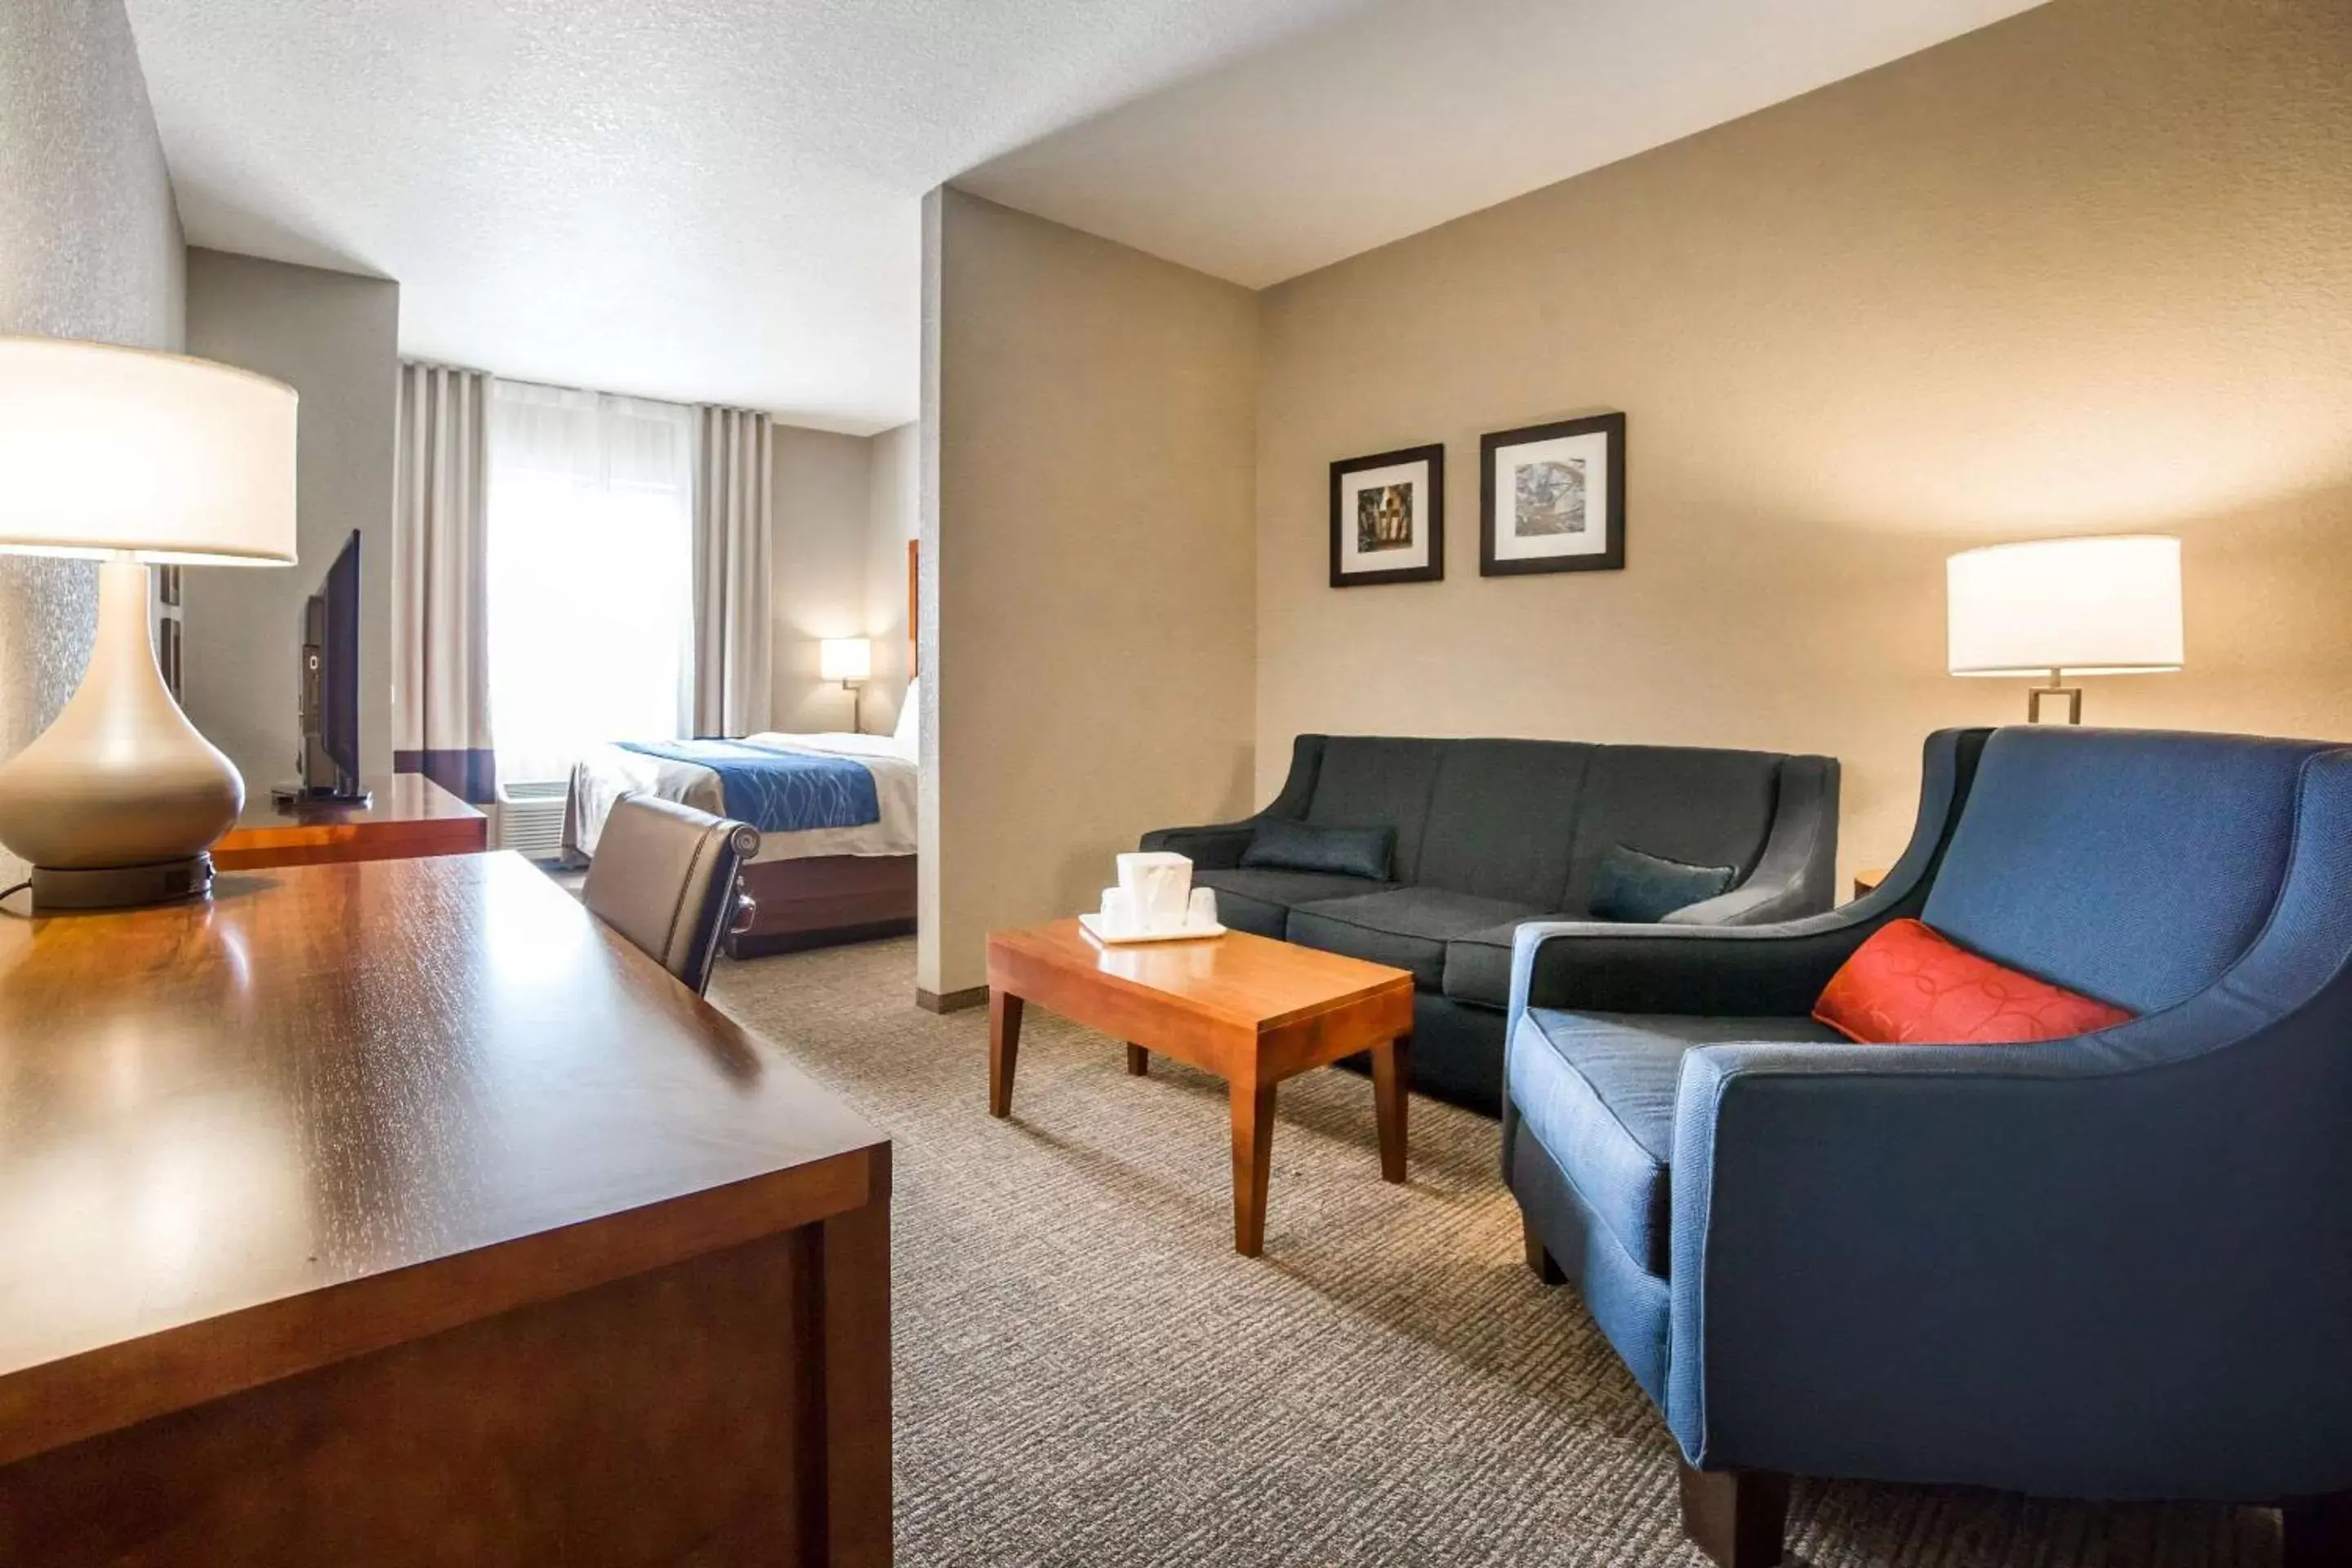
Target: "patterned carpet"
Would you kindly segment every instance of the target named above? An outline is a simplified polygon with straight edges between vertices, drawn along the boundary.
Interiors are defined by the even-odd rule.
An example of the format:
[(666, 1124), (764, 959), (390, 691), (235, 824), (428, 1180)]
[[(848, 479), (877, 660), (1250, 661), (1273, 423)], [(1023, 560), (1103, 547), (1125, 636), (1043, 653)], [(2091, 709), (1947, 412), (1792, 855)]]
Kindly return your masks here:
[[(894, 1135), (898, 1560), (909, 1568), (1010, 1564), (1249, 1568), (1255, 1565), (1702, 1564), (1678, 1531), (1670, 1437), (1568, 1289), (1541, 1289), (1522, 1265), (1515, 1210), (1496, 1176), (1495, 1123), (1431, 1101), (1414, 1101), (1410, 1183), (1379, 1181), (1368, 1081), (1336, 1070), (1306, 1075), (1282, 1088), (1265, 1258), (1232, 1254), (1225, 1098), (1218, 1081), (1156, 1060), (1149, 1080), (1128, 1078), (1118, 1044), (1031, 1009), (1011, 1121), (985, 1115), (985, 1010), (937, 1018), (912, 1006), (912, 942), (900, 941), (721, 965), (712, 998)], [(2266, 1568), (2277, 1559), (2275, 1517), (2254, 1510), (2072, 1505), (1985, 1494), (1801, 1483), (1791, 1510), (1791, 1562), (1821, 1568)]]

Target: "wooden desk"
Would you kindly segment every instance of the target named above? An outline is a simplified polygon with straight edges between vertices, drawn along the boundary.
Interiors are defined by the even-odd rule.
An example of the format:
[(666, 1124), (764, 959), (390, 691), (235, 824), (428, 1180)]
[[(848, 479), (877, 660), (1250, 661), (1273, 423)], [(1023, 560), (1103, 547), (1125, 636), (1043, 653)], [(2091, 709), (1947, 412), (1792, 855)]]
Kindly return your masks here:
[(887, 1564), (890, 1552), (887, 1141), (614, 935), (518, 856), (495, 854), (226, 874), (213, 902), (37, 920), (0, 916), (0, 1561), (15, 1568), (225, 1564)]
[(1151, 1050), (1225, 1079), (1229, 1087), (1235, 1250), (1255, 1258), (1263, 1248), (1276, 1084), (1283, 1079), (1367, 1051), (1371, 1056), (1381, 1177), (1404, 1182), (1413, 984), (1407, 972), (1238, 931), (1212, 939), (1114, 946), (1097, 942), (1072, 919), (1036, 927), (988, 933), (986, 952), (991, 1003), (990, 1112), (1009, 1117), (1024, 1005), (1029, 1001), (1126, 1041), (1129, 1073), (1145, 1076)]
[(488, 848), (487, 815), (420, 774), (402, 773), (365, 781), (373, 796), (369, 807), (304, 806), (289, 813), (276, 807), (267, 788), (250, 798), (236, 826), (213, 847), (212, 857), (217, 869), (255, 869), (286, 866), (475, 853)]

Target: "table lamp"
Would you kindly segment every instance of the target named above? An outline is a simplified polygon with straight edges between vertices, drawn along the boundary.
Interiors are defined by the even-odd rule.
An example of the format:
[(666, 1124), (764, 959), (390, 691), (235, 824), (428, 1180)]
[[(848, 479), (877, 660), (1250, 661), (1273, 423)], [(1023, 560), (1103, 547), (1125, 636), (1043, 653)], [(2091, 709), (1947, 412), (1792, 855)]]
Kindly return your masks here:
[(2081, 723), (2082, 691), (2064, 683), (2069, 676), (2178, 672), (2184, 663), (2179, 541), (2163, 536), (2123, 535), (2054, 540), (1985, 547), (1953, 555), (1948, 562), (1948, 667), (1952, 675), (2047, 678), (2028, 692), (2028, 722), (2041, 722), (2044, 699), (2065, 697), (2070, 724)]
[(853, 731), (862, 732), (862, 683), (871, 678), (871, 642), (864, 637), (820, 639), (820, 675), (823, 679), (839, 681), (853, 696)]
[(33, 905), (39, 910), (118, 908), (207, 896), (213, 876), (207, 847), (234, 824), (244, 803), (243, 781), (234, 766), (193, 727), (163, 685), (150, 631), (149, 563), (287, 565), (296, 561), (296, 393), (281, 384), (230, 367), (180, 356), (64, 340), (0, 336), (0, 551), (99, 560), (99, 612), (93, 647), (79, 688), (41, 736), (0, 767), (0, 842), (32, 864)]

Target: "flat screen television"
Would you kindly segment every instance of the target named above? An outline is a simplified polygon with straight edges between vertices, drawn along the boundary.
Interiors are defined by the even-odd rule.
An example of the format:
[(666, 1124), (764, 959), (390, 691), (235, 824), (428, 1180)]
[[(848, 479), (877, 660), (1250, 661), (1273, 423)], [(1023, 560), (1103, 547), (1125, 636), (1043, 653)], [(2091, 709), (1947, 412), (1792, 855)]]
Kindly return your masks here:
[(302, 617), (300, 674), (301, 773), (299, 785), (277, 792), (282, 802), (367, 805), (370, 795), (360, 781), (360, 637), (361, 533), (354, 530), (316, 593), (307, 598)]

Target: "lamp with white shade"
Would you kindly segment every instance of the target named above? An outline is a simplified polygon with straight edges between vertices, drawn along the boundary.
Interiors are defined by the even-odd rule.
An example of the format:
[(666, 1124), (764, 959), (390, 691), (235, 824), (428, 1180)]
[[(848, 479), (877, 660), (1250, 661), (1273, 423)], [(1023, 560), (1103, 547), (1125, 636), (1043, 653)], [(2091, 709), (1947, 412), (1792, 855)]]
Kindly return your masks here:
[(149, 563), (287, 566), (296, 561), (296, 395), (290, 387), (245, 371), (182, 356), (58, 339), (0, 338), (0, 551), (99, 560), (100, 604), (94, 645), (79, 688), (44, 733), (0, 767), (0, 843), (30, 862), (36, 909), (126, 907), (208, 895), (212, 881), (208, 847), (233, 825), (245, 800), (241, 775), (187, 721), (163, 681), (149, 629)]
[(862, 684), (871, 678), (871, 641), (864, 637), (819, 639), (820, 679), (839, 681), (853, 696), (853, 732), (862, 732)]
[(1948, 561), (1948, 668), (1954, 676), (2046, 678), (2029, 692), (2028, 721), (2040, 723), (2042, 700), (2057, 695), (2067, 699), (2068, 723), (2081, 723), (2082, 689), (2063, 684), (2068, 677), (2177, 672), (2185, 662), (2179, 541), (2166, 536), (2118, 535), (2043, 541), (1987, 547), (1957, 553)]

